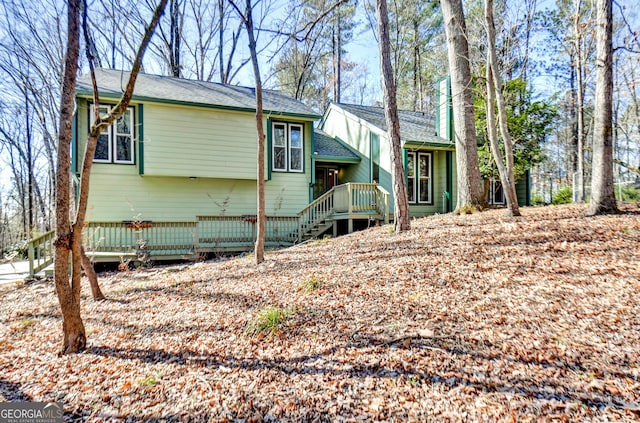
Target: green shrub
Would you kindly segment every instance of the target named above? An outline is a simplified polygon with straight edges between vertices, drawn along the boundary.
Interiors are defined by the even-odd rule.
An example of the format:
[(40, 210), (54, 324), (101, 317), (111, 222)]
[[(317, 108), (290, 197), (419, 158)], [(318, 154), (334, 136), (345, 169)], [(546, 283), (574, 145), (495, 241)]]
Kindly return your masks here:
[(294, 311), (291, 309), (284, 309), (279, 307), (267, 306), (260, 310), (249, 324), (246, 330), (247, 335), (257, 335), (261, 334), (269, 336), (275, 335), (278, 331), (282, 329), (290, 316)]
[(322, 280), (313, 274), (311, 277), (310, 277), (306, 280), (300, 283), (298, 287), (300, 292), (309, 293), (318, 289), (322, 286)]
[(531, 200), (531, 204), (534, 206), (537, 206), (544, 205), (544, 200), (542, 196), (540, 195), (534, 195)]
[(573, 191), (571, 186), (564, 186), (555, 193), (552, 198), (552, 204), (556, 205), (561, 204), (571, 204), (573, 196)]
[(616, 188), (616, 196), (619, 201), (627, 202), (631, 202), (640, 201), (640, 191), (632, 186), (624, 186), (621, 191)]

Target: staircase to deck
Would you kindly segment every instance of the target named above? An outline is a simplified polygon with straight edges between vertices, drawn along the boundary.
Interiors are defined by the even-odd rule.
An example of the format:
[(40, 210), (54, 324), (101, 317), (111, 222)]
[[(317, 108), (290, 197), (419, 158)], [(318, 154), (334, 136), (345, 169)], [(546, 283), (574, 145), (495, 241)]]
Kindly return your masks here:
[(347, 220), (349, 233), (353, 231), (353, 221), (357, 219), (366, 219), (389, 223), (389, 193), (377, 184), (363, 183), (348, 183), (336, 186), (305, 207), (298, 215), (299, 226), (297, 234), (299, 242), (319, 237), (333, 227), (334, 231), (338, 220)]

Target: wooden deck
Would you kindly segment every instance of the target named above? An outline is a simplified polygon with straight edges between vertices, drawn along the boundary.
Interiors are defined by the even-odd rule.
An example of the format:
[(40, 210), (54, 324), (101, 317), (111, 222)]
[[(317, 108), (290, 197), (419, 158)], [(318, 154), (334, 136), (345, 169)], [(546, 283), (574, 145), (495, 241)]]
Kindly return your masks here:
[[(197, 216), (194, 221), (147, 221), (87, 222), (83, 232), (85, 251), (94, 262), (153, 261), (178, 259), (183, 260), (193, 260), (210, 253), (253, 251), (256, 237), (256, 215), (251, 215), (237, 216)], [(337, 221), (348, 220), (348, 232), (352, 232), (354, 220), (366, 219), (389, 223), (389, 194), (376, 184), (349, 183), (335, 187), (310, 204), (295, 216), (267, 216), (265, 227), (265, 247), (270, 248), (286, 247), (321, 235), (330, 230), (336, 235)], [(53, 245), (54, 233), (51, 231), (29, 242), (30, 274), (34, 274), (53, 263)]]

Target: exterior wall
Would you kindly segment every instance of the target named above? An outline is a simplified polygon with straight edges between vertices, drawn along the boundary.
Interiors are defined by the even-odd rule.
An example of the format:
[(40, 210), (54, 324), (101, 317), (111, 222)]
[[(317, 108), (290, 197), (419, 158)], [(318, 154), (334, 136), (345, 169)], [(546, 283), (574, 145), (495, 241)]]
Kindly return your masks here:
[[(357, 150), (362, 156), (362, 160), (359, 164), (350, 166), (342, 172), (339, 177), (340, 183), (353, 182), (371, 182), (370, 139), (371, 132), (378, 134), (380, 139), (380, 185), (391, 194), (390, 200), (391, 212), (394, 206), (391, 165), (390, 143), (386, 133), (370, 125), (366, 122), (352, 116), (335, 107), (331, 106), (321, 125), (322, 129), (331, 136), (337, 137)], [(433, 170), (434, 174), (433, 189), (433, 205), (425, 205), (409, 204), (410, 216), (415, 217), (444, 212), (442, 194), (446, 189), (446, 150), (431, 150), (425, 147), (419, 150), (433, 153)], [(453, 195), (457, 194), (455, 174), (455, 157), (453, 157)]]
[[(139, 219), (143, 220), (176, 221), (192, 221), (199, 215), (206, 216), (235, 216), (256, 213), (256, 181), (203, 178), (194, 179), (173, 177), (161, 177), (133, 175), (115, 171), (95, 173), (92, 177), (88, 213), (88, 221), (117, 221)], [(266, 213), (270, 216), (290, 216), (295, 215), (308, 204), (308, 183), (303, 179), (303, 184), (281, 183), (282, 176), (265, 184), (266, 198)]]
[(439, 213), (446, 213), (446, 205), (444, 201), (443, 194), (446, 190), (446, 151), (440, 150), (420, 150), (433, 153), (433, 205), (415, 204), (409, 203), (410, 215), (412, 217), (419, 217)]
[[(232, 216), (257, 214), (255, 115), (176, 106), (175, 117), (170, 117), (173, 107), (145, 103), (143, 120), (144, 136), (144, 176), (139, 173), (140, 153), (136, 151), (135, 165), (94, 163), (92, 167), (88, 213), (88, 221), (156, 220), (161, 221), (193, 221), (198, 216)], [(265, 181), (266, 213), (270, 216), (294, 216), (309, 203), (309, 185), (311, 181), (311, 121), (305, 123), (304, 158), (304, 173), (264, 172), (270, 179)], [(78, 153), (82, 157), (88, 131), (88, 101), (78, 100)], [(266, 151), (265, 158), (267, 170), (272, 166), (269, 162), (270, 153)], [(231, 129), (221, 129), (225, 118)], [(214, 132), (208, 145), (206, 131)], [(283, 117), (282, 121), (293, 122), (297, 120)], [(265, 132), (269, 132), (265, 118)], [(234, 136), (224, 135), (235, 131)], [(136, 131), (136, 140), (141, 135)], [(219, 141), (228, 138), (234, 141)]]
[[(321, 129), (330, 135), (338, 138), (358, 151), (362, 159), (360, 163), (351, 165), (345, 170), (344, 175), (339, 175), (339, 183), (354, 182), (359, 182), (366, 183), (371, 182), (371, 176), (370, 169), (371, 165), (370, 156), (370, 130), (366, 126), (355, 120), (350, 116), (335, 108), (331, 105), (328, 113), (321, 124)], [(380, 143), (382, 145), (383, 141), (381, 136)], [(381, 159), (383, 154), (381, 150)]]
[(144, 105), (144, 175), (183, 176), (235, 179), (256, 179), (257, 152), (255, 146), (256, 135), (255, 120), (252, 114), (203, 109), (192, 107), (149, 103)]

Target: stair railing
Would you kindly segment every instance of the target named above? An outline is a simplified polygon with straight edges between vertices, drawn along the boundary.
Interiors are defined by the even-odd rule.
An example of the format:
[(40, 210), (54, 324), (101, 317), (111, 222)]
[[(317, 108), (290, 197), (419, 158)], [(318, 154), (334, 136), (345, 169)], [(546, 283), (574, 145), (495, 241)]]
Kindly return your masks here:
[(298, 242), (301, 242), (304, 234), (311, 232), (311, 230), (334, 212), (334, 190), (333, 188), (312, 202), (301, 211), (298, 214)]
[(31, 277), (54, 262), (54, 250), (53, 241), (55, 237), (55, 231), (50, 231), (28, 241), (28, 249), (29, 273)]

